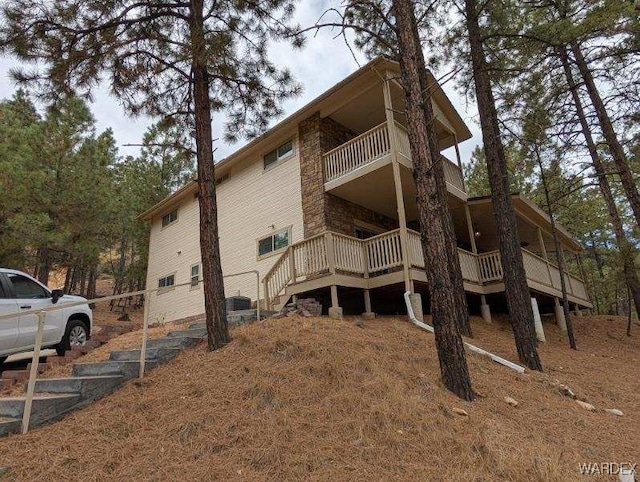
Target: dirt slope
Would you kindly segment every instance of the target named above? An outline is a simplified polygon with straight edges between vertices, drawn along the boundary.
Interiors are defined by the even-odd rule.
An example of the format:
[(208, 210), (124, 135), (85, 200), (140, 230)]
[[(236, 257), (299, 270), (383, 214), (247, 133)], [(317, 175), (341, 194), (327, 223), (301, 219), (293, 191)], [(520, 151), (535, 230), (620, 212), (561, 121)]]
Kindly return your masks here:
[[(9, 480), (519, 480), (579, 480), (578, 462), (640, 462), (640, 383), (638, 375), (638, 336), (625, 338), (622, 319), (600, 317), (575, 320), (580, 352), (570, 351), (553, 326), (545, 325), (549, 342), (540, 349), (547, 373), (520, 375), (477, 356), (468, 356), (475, 389), (484, 396), (473, 403), (463, 403), (440, 387), (433, 337), (400, 319), (383, 318), (357, 326), (354, 318), (338, 322), (324, 318), (275, 320), (235, 330), (233, 342), (221, 351), (210, 353), (202, 346), (179, 356), (173, 363), (153, 371), (143, 383), (131, 382), (117, 393), (53, 425), (0, 440), (0, 466), (9, 466)], [(515, 360), (512, 338), (503, 319), (490, 326), (474, 319), (475, 343)], [(599, 409), (618, 408), (624, 412), (624, 418), (602, 412), (590, 413), (556, 391), (554, 378), (567, 384)], [(520, 402), (514, 409), (503, 400), (507, 394)], [(468, 418), (451, 412), (454, 406), (468, 411)]]

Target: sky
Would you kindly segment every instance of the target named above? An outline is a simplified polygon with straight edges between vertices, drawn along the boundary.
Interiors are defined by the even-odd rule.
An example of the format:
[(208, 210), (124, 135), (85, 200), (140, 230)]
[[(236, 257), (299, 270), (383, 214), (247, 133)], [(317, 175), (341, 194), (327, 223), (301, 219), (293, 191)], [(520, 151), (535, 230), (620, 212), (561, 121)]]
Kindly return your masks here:
[[(287, 66), (302, 85), (303, 93), (299, 96), (282, 104), (286, 116), (291, 114), (315, 98), (366, 63), (365, 57), (355, 52), (357, 61), (341, 37), (335, 38), (336, 33), (326, 29), (321, 31), (316, 35), (310, 35), (303, 50), (295, 50), (285, 44), (275, 44), (270, 48), (271, 58), (280, 66)], [(145, 117), (131, 118), (124, 112), (117, 99), (109, 95), (107, 88), (101, 87), (96, 90), (91, 108), (96, 120), (99, 133), (109, 127), (113, 130), (120, 155), (136, 155), (139, 151), (139, 147), (129, 147), (124, 144), (140, 144), (144, 133), (153, 120)], [(456, 91), (452, 81), (442, 87), (473, 134), (473, 138), (460, 145), (461, 157), (464, 164), (468, 161), (474, 148), (481, 140), (475, 103), (469, 101)], [(320, 0), (303, 0), (298, 4), (295, 21), (305, 27), (315, 24), (328, 2)], [(16, 88), (9, 74), (9, 70), (17, 66), (16, 60), (9, 57), (0, 57), (0, 98), (10, 98)], [(222, 160), (248, 141), (242, 141), (234, 145), (225, 143), (222, 138), (214, 141), (215, 155), (216, 161)], [(224, 114), (219, 112), (213, 115), (214, 138), (216, 132), (222, 132)], [(445, 150), (445, 155), (454, 160), (455, 154)], [(282, 119), (274, 119), (273, 124)]]

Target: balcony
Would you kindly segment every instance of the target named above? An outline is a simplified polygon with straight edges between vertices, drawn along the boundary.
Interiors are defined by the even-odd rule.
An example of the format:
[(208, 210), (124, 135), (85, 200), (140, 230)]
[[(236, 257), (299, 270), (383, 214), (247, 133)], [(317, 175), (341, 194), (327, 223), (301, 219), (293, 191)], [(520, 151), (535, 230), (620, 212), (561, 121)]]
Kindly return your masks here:
[[(335, 190), (349, 182), (391, 165), (391, 144), (388, 125), (384, 122), (322, 155), (323, 160), (325, 191)], [(445, 177), (449, 191), (458, 197), (463, 199), (467, 197), (464, 186), (462, 173), (458, 165), (441, 156), (444, 165)], [(398, 148), (398, 159), (401, 164), (411, 171), (412, 165), (408, 134), (406, 128), (396, 121), (394, 125)], [(386, 178), (388, 183), (390, 170)]]
[[(282, 293), (291, 294), (286, 288), (299, 284), (299, 292), (333, 284), (365, 288), (373, 288), (395, 283), (401, 280), (403, 261), (399, 229), (363, 240), (332, 232), (326, 232), (312, 237), (290, 246), (278, 260), (264, 278), (265, 296), (268, 306), (274, 306)], [(459, 248), (458, 253), (466, 291), (482, 294), (503, 291), (502, 279), (503, 274), (499, 251), (475, 254)], [(523, 259), (529, 288), (558, 297), (560, 290), (560, 272), (557, 266), (523, 248)], [(408, 229), (408, 257), (413, 279), (426, 282), (425, 265), (419, 233)], [(564, 272), (565, 280), (570, 300), (590, 304), (583, 280)], [(338, 280), (322, 280), (328, 276), (338, 277)]]

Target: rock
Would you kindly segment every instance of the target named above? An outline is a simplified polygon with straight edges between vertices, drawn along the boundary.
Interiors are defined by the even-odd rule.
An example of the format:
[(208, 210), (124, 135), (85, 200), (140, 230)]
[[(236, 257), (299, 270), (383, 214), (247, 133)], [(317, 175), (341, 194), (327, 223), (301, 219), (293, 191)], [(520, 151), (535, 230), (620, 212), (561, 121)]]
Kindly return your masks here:
[(455, 414), (466, 417), (469, 415), (465, 410), (455, 407), (452, 410)]
[(518, 406), (518, 403), (514, 398), (507, 396), (505, 397), (504, 398), (505, 402), (509, 404), (510, 406), (514, 407)]
[(362, 320), (358, 320), (354, 323), (357, 324), (355, 325), (361, 328), (365, 328), (363, 327), (365, 326), (363, 321)]
[(596, 410), (594, 406), (592, 404), (579, 400), (575, 400), (578, 405), (586, 410), (590, 411), (594, 411)]
[(273, 317), (278, 318), (300, 315), (306, 317), (321, 316), (322, 312), (322, 305), (313, 298), (309, 298), (305, 299), (300, 299), (296, 302), (286, 304), (278, 314)]
[(621, 417), (624, 415), (623, 412), (617, 409), (606, 409), (605, 411), (608, 413)]
[(574, 392), (567, 386), (563, 384), (558, 385), (558, 389), (560, 393), (573, 399), (576, 399), (576, 396)]
[(10, 470), (10, 467), (2, 466), (0, 466), (0, 479), (4, 478), (4, 476), (8, 474)]

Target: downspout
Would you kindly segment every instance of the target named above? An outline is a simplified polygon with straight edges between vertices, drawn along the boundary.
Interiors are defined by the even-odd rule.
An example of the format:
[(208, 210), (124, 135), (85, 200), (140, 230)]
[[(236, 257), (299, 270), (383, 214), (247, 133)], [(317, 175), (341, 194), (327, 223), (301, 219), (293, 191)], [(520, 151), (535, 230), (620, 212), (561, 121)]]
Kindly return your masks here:
[[(476, 346), (466, 342), (463, 344), (471, 351), (478, 354), (489, 357), (493, 361), (503, 365), (519, 373), (524, 373), (525, 369), (523, 367), (482, 349)], [(404, 295), (405, 302), (410, 321), (415, 325), (434, 334), (434, 328), (427, 324), (416, 319), (413, 309), (411, 305), (409, 296), (412, 292), (406, 291)]]

